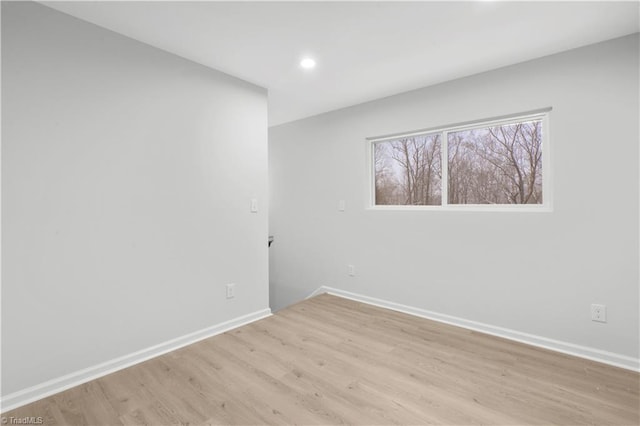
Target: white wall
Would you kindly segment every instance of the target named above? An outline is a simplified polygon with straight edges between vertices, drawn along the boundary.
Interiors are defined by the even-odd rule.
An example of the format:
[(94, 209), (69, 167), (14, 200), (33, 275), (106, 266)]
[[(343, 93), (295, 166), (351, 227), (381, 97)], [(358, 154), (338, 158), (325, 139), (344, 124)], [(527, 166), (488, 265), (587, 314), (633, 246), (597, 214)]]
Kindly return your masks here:
[[(639, 175), (638, 34), (333, 112), (272, 128), (269, 133), (270, 232), (276, 236), (270, 252), (271, 309), (278, 309), (303, 298), (322, 285), (440, 313), (635, 358), (639, 353), (638, 214)], [(550, 213), (484, 212), (366, 211), (367, 197), (365, 138), (535, 110), (550, 106), (550, 139), (552, 159), (554, 211)], [(590, 303), (607, 304), (608, 324), (590, 321)], [(346, 264), (355, 264), (357, 277), (348, 277)], [(346, 200), (347, 210), (341, 214), (337, 208), (339, 199)]]
[[(2, 2), (2, 390), (3, 396), (243, 315), (268, 308), (267, 189), (267, 107), (265, 90), (34, 3)], [(236, 299), (226, 300), (224, 287), (227, 282), (237, 282)], [(255, 215), (248, 211), (251, 197), (257, 197), (263, 209)]]

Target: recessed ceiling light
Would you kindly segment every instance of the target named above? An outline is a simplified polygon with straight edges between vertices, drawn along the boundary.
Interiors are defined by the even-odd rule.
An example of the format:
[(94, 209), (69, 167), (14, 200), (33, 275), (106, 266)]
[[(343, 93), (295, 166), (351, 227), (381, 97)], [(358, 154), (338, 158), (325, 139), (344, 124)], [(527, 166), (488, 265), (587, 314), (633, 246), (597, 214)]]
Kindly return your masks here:
[(315, 67), (316, 66), (316, 62), (314, 59), (307, 57), (305, 58), (303, 58), (300, 63), (300, 66), (305, 69), (311, 69)]

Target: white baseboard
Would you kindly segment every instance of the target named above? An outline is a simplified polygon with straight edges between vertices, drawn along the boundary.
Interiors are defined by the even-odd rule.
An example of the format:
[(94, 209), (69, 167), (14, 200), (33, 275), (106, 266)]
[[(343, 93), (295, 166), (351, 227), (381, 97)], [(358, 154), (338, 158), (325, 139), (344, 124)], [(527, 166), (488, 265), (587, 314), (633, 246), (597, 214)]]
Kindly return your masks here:
[(1, 410), (3, 413), (76, 386), (128, 367), (148, 360), (183, 347), (241, 326), (271, 316), (271, 309), (264, 309), (191, 333), (139, 351), (42, 383), (4, 396), (1, 400)]
[(321, 294), (326, 293), (360, 302), (385, 308), (436, 321), (488, 334), (527, 344), (595, 361), (614, 366), (634, 371), (640, 371), (640, 359), (593, 348), (560, 341), (478, 322), (438, 313), (379, 299), (325, 286), (321, 286), (308, 296), (308, 298)]

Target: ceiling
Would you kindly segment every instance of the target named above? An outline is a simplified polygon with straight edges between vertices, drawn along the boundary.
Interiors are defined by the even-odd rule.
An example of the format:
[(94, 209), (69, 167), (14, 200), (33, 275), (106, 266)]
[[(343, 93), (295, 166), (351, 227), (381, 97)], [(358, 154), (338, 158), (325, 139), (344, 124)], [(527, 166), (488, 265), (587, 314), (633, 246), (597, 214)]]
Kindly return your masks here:
[[(80, 1), (76, 2), (42, 2), (48, 6), (143, 42), (266, 88), (269, 92), (269, 124), (275, 125), (391, 95), (633, 33), (639, 31), (640, 2), (491, 2), (260, 2), (112, 1), (105, 2)], [(312, 55), (319, 65), (313, 70), (303, 70), (298, 64), (304, 55)]]

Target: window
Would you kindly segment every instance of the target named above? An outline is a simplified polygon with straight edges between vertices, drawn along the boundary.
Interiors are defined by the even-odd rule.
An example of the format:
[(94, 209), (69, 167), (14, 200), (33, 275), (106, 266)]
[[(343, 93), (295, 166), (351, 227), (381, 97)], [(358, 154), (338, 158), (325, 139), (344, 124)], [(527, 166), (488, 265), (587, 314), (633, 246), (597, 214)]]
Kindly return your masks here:
[(504, 119), (479, 122), (369, 140), (371, 157), (372, 193), (372, 207), (404, 206), (461, 209), (546, 209), (550, 207), (548, 181), (547, 112), (542, 112)]

